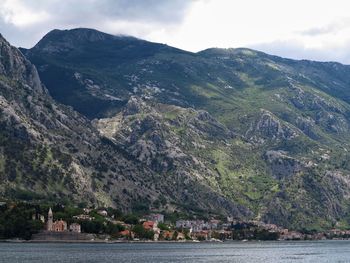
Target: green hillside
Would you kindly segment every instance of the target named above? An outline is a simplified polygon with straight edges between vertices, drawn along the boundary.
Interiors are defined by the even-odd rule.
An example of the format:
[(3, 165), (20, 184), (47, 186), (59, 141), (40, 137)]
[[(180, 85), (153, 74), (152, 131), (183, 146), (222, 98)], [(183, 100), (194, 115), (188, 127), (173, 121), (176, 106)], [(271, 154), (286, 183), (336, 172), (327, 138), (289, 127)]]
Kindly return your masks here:
[[(244, 215), (295, 228), (328, 228), (336, 225), (345, 228), (349, 223), (349, 160), (350, 67), (342, 64), (290, 60), (247, 49), (210, 49), (197, 53), (191, 53), (164, 45), (124, 36), (113, 36), (89, 29), (55, 30), (49, 33), (31, 50), (21, 50), (38, 69), (40, 77), (54, 99), (75, 109), (90, 119), (103, 136), (124, 150), (144, 166), (172, 182), (173, 178), (190, 178), (225, 197), (237, 206), (248, 210)], [(188, 187), (184, 191), (188, 205), (196, 205), (198, 197), (191, 193), (192, 189)]]

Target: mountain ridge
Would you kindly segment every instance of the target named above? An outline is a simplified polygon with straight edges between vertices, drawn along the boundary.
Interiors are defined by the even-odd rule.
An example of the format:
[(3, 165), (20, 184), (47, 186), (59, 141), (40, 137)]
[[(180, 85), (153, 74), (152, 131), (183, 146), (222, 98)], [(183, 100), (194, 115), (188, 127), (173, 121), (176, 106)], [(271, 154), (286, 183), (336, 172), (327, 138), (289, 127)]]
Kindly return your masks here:
[[(168, 187), (162, 194), (173, 200), (180, 200), (193, 207), (198, 206), (205, 210), (205, 206), (214, 207), (209, 201), (228, 205), (237, 215), (260, 219), (295, 229), (316, 229), (350, 225), (349, 179), (350, 169), (348, 165), (350, 114), (350, 67), (337, 63), (328, 63), (286, 59), (247, 49), (210, 49), (195, 53), (186, 52), (156, 43), (127, 41), (121, 45), (113, 40), (95, 42), (67, 41), (64, 37), (50, 43), (49, 53), (40, 43), (32, 49), (22, 51), (38, 69), (40, 77), (54, 99), (73, 108), (90, 120), (100, 136), (135, 160), (140, 166), (149, 168), (151, 174), (159, 174)], [(174, 185), (181, 194), (174, 198), (170, 185)], [(210, 198), (202, 195), (203, 188), (210, 192)], [(148, 182), (155, 185), (154, 178)], [(61, 49), (61, 44), (69, 49)], [(59, 34), (68, 34), (65, 30)]]
[[(0, 72), (0, 124), (1, 128), (0, 137), (0, 176), (2, 180), (0, 187), (0, 193), (2, 197), (30, 200), (58, 200), (78, 203), (83, 201), (86, 205), (107, 206), (112, 206), (129, 212), (137, 208), (148, 209), (155, 203), (162, 207), (168, 206), (172, 209), (182, 209), (190, 211), (206, 208), (206, 212), (214, 211), (214, 204), (220, 204), (221, 209), (215, 211), (223, 213), (237, 210), (234, 204), (230, 202), (204, 185), (205, 192), (199, 192), (200, 185), (188, 177), (184, 183), (182, 177), (172, 179), (178, 186), (172, 186), (162, 179), (162, 175), (156, 173), (149, 168), (142, 165), (129, 154), (106, 138), (101, 137), (89, 120), (69, 107), (56, 103), (49, 95), (45, 88), (37, 77), (36, 68), (15, 48), (11, 47), (7, 41), (3, 40), (0, 44), (0, 69), (8, 69)], [(182, 191), (191, 184), (192, 193), (197, 201), (196, 206), (192, 207), (186, 207), (183, 200), (187, 198)], [(167, 194), (171, 189), (177, 191), (171, 196)]]
[[(44, 35), (46, 36), (39, 40), (37, 44), (41, 42), (47, 37), (51, 37), (51, 35), (57, 33), (58, 35), (62, 33), (67, 33), (65, 32), (71, 33), (78, 32), (76, 33), (82, 32), (94, 34), (96, 36), (101, 36), (100, 40), (108, 37), (112, 39), (115, 38), (117, 39), (120, 38), (135, 40), (167, 46), (187, 53), (197, 54), (206, 53), (209, 51), (220, 51), (225, 52), (230, 51), (237, 52), (246, 51), (250, 51), (271, 57), (298, 62), (305, 61), (305, 62), (314, 63), (337, 64), (345, 66), (350, 66), (346, 64), (336, 61), (322, 61), (306, 59), (298, 59), (282, 57), (278, 55), (273, 55), (263, 51), (258, 50), (253, 48), (245, 47), (234, 47), (236, 48), (230, 47), (226, 48), (212, 47), (206, 48), (202, 50), (195, 52), (190, 51), (170, 46), (168, 44), (164, 44), (147, 40), (141, 38), (126, 34), (118, 34), (106, 33), (99, 30), (90, 28), (80, 27), (81, 28), (63, 29), (53, 29)], [(30, 48), (25, 48), (19, 47), (20, 51), (21, 49), (26, 51), (35, 47)]]

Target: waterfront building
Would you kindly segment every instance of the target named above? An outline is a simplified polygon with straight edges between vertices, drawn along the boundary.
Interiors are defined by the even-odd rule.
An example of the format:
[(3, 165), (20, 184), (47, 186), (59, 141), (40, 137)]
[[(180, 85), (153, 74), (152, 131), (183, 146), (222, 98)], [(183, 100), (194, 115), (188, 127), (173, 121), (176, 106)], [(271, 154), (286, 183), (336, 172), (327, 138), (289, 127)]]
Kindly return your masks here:
[(63, 220), (59, 220), (54, 222), (53, 221), (52, 230), (50, 231), (58, 232), (62, 232), (67, 231), (67, 222)]
[(81, 233), (81, 228), (80, 224), (76, 223), (72, 223), (71, 225), (70, 223), (69, 230), (72, 232)]
[[(61, 219), (62, 220), (53, 221), (53, 213), (51, 208), (50, 207), (48, 214), (48, 218), (46, 226), (46, 230), (50, 232), (64, 232), (68, 231), (68, 226), (67, 222)], [(80, 224), (76, 223), (74, 223), (69, 226), (69, 230), (72, 232), (80, 233), (81, 232), (81, 228)]]
[(156, 221), (147, 221), (143, 223), (143, 228), (146, 230), (150, 230), (154, 232), (154, 239), (156, 242), (159, 238), (160, 233), (160, 229), (158, 227), (158, 222)]

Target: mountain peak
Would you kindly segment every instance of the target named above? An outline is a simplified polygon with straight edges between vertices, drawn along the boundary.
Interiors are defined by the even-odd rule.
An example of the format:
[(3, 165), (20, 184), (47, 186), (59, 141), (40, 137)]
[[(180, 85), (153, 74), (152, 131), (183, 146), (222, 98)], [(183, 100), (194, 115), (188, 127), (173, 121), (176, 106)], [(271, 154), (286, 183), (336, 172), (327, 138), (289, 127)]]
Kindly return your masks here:
[(92, 43), (106, 41), (124, 40), (131, 41), (142, 41), (134, 37), (122, 35), (113, 35), (99, 31), (94, 29), (84, 28), (76, 28), (74, 29), (64, 29), (66, 30), (55, 29), (46, 34), (35, 46), (34, 48), (43, 50), (49, 53), (54, 52), (67, 51), (71, 50), (80, 45), (88, 43)]
[(67, 39), (69, 38), (77, 40), (91, 41), (91, 42), (108, 39), (109, 38), (114, 38), (114, 36), (106, 33), (104, 33), (94, 29), (84, 28), (75, 28), (77, 29), (73, 29), (63, 30), (55, 29), (46, 34), (43, 39), (58, 40), (61, 38)]

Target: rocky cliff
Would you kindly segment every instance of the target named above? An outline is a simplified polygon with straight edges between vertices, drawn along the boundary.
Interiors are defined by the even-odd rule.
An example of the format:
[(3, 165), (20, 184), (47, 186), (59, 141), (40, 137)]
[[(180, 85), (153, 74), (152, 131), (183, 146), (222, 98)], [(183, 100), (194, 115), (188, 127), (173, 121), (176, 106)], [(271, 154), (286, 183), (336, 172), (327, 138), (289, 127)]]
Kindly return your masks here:
[[(203, 211), (219, 208), (238, 217), (244, 216), (261, 219), (290, 227), (314, 229), (350, 225), (348, 180), (350, 169), (348, 164), (350, 111), (350, 66), (332, 62), (326, 63), (285, 59), (248, 49), (210, 49), (197, 53), (191, 53), (164, 45), (129, 37), (113, 36), (89, 29), (53, 30), (30, 50), (22, 50), (26, 56), (38, 69), (40, 77), (54, 99), (77, 110), (99, 143), (108, 142), (109, 151), (102, 149), (103, 155), (109, 153), (102, 167), (112, 174), (111, 158), (128, 160), (136, 170), (125, 176), (130, 182), (120, 194), (121, 185), (113, 185), (109, 191), (104, 183), (98, 184), (107, 189), (103, 194), (107, 198), (116, 190), (121, 203), (129, 202), (130, 188), (152, 190), (138, 199), (138, 204), (157, 205), (165, 198), (169, 210), (181, 206), (197, 208)], [(80, 147), (76, 146), (77, 152), (68, 156), (82, 155)], [(124, 166), (119, 173), (129, 170)]]
[[(165, 174), (152, 165), (144, 164), (142, 158), (127, 151), (120, 145), (115, 144), (105, 137), (101, 136), (86, 118), (69, 107), (57, 103), (50, 97), (45, 86), (41, 83), (36, 69), (22, 54), (19, 50), (11, 46), (1, 36), (0, 43), (1, 56), (0, 61), (0, 123), (1, 127), (0, 138), (1, 142), (0, 171), (2, 182), (0, 186), (1, 195), (10, 198), (17, 198), (31, 200), (53, 200), (57, 201), (72, 200), (77, 203), (81, 202), (91, 204), (118, 207), (126, 211), (134, 209), (146, 209), (155, 206), (171, 209), (180, 209), (191, 211), (201, 210), (226, 213), (235, 211), (240, 212), (233, 203), (210, 188), (185, 174), (179, 174), (175, 176)], [(188, 200), (195, 205), (190, 208)], [(243, 215), (248, 210), (242, 209)], [(217, 206), (223, 207), (218, 211)]]

